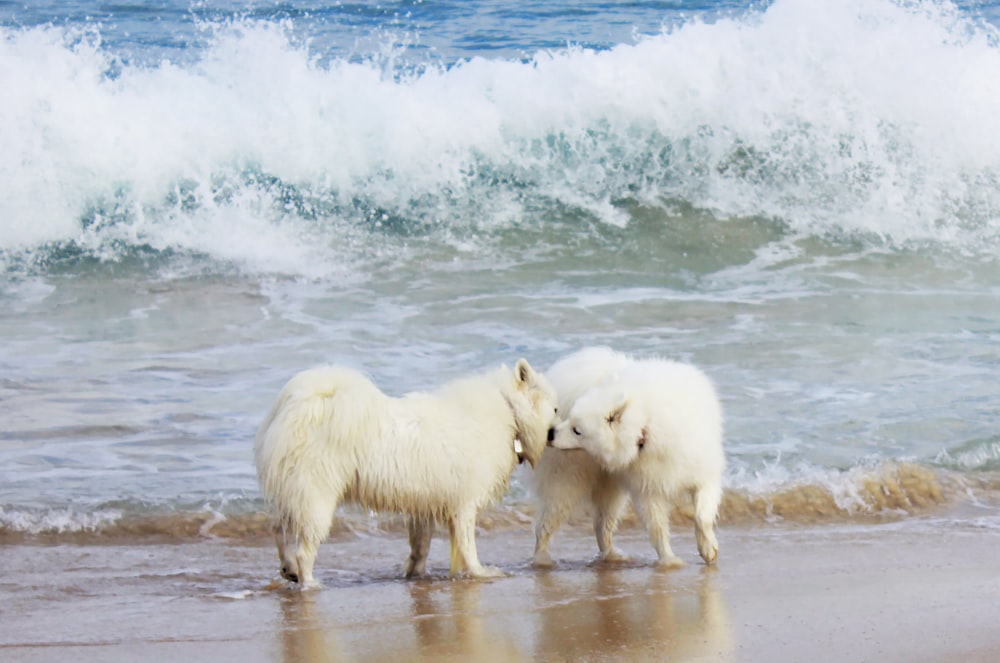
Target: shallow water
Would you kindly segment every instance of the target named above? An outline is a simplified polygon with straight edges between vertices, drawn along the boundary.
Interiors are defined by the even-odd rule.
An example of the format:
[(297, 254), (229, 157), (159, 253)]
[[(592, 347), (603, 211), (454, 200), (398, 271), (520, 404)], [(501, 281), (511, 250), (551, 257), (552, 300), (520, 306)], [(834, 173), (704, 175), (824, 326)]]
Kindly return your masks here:
[(658, 571), (643, 532), (626, 526), (617, 541), (635, 559), (625, 564), (591, 564), (596, 549), (589, 527), (566, 527), (552, 543), (560, 565), (551, 571), (530, 568), (531, 535), (524, 527), (483, 533), (478, 537), (481, 557), (508, 574), (490, 581), (447, 580), (446, 546), (439, 540), (432, 544), (428, 578), (408, 581), (400, 577), (407, 538), (384, 533), (339, 535), (322, 547), (316, 568), (324, 589), (304, 592), (267, 579), (277, 562), (273, 547), (204, 540), (177, 545), (29, 545), (0, 547), (6, 617), (0, 628), (0, 647), (6, 660), (22, 662), (69, 658), (80, 661), (131, 660), (144, 654), (168, 660), (324, 661), (461, 660), (510, 661), (621, 660), (657, 661), (665, 657), (711, 661), (813, 657), (817, 661), (859, 660), (878, 655), (881, 660), (992, 660), (1000, 644), (991, 625), (997, 573), (996, 532), (982, 531), (966, 513), (950, 512), (943, 518), (912, 518), (897, 523), (725, 528), (720, 532), (721, 554), (718, 568), (701, 565), (689, 527), (675, 530), (674, 548), (689, 564), (680, 570)]

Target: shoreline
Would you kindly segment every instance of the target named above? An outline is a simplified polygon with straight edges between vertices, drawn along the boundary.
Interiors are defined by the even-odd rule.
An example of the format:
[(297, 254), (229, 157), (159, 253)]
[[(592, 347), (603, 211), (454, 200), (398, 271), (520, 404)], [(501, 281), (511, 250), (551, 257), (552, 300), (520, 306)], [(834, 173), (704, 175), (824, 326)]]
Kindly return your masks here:
[(994, 626), (1000, 587), (1000, 530), (980, 523), (973, 517), (913, 518), (894, 523), (720, 528), (720, 565), (707, 568), (699, 562), (689, 527), (675, 527), (673, 545), (688, 566), (674, 571), (660, 571), (642, 531), (625, 526), (616, 541), (634, 560), (620, 565), (590, 564), (596, 549), (589, 526), (564, 526), (553, 541), (552, 552), (561, 565), (551, 570), (536, 570), (527, 563), (534, 542), (529, 529), (479, 532), (480, 558), (507, 571), (507, 577), (489, 581), (447, 580), (447, 539), (435, 535), (427, 579), (402, 580), (401, 565), (407, 553), (406, 537), (395, 534), (353, 535), (325, 543), (317, 561), (317, 575), (325, 587), (304, 593), (272, 580), (277, 559), (269, 540), (246, 546), (223, 540), (163, 545), (9, 545), (1, 547), (5, 616), (0, 625), (0, 655), (7, 661), (128, 661), (140, 656), (197, 663), (223, 659), (262, 662), (434, 660), (521, 661), (742, 661), (773, 660), (984, 661), (1000, 658), (1000, 632)]
[[(949, 513), (972, 504), (1000, 505), (1000, 472), (964, 474), (910, 462), (887, 461), (873, 468), (858, 468), (847, 473), (851, 479), (840, 486), (818, 481), (782, 484), (766, 492), (754, 492), (744, 488), (726, 488), (720, 508), (719, 523), (723, 528), (766, 528), (773, 525), (840, 526), (851, 523), (879, 524)], [(272, 521), (258, 498), (223, 509), (218, 504), (186, 505), (180, 510), (169, 504), (154, 509), (142, 502), (133, 506), (97, 507), (95, 512), (75, 511), (73, 507), (54, 507), (51, 512), (0, 508), (0, 545), (43, 545), (168, 544), (224, 539), (236, 545), (250, 545), (271, 537)], [(329, 535), (336, 539), (361, 535), (405, 531), (404, 517), (392, 514), (374, 515), (357, 505), (344, 505), (339, 511)], [(480, 530), (530, 529), (536, 506), (529, 496), (522, 494), (482, 510), (478, 520)], [(672, 527), (679, 530), (692, 526), (692, 503), (681, 499), (672, 509)], [(623, 513), (622, 528), (637, 526), (631, 506)], [(582, 508), (570, 521), (582, 526), (590, 523), (590, 515)], [(523, 474), (516, 478), (522, 490), (526, 480)]]

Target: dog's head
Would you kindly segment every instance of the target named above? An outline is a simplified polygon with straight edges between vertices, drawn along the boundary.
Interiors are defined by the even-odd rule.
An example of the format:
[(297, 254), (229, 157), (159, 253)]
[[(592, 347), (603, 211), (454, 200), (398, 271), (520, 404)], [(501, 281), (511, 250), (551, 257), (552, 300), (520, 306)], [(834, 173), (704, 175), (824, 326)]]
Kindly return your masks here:
[(517, 436), (521, 443), (523, 456), (533, 467), (544, 450), (557, 422), (557, 396), (554, 389), (541, 373), (534, 370), (526, 360), (521, 358), (513, 369), (513, 389), (506, 395), (514, 413)]
[(642, 417), (638, 407), (632, 405), (628, 396), (613, 383), (597, 386), (587, 391), (575, 402), (566, 419), (557, 426), (550, 445), (559, 449), (583, 449), (608, 470), (619, 470), (634, 462), (643, 450), (647, 441)]

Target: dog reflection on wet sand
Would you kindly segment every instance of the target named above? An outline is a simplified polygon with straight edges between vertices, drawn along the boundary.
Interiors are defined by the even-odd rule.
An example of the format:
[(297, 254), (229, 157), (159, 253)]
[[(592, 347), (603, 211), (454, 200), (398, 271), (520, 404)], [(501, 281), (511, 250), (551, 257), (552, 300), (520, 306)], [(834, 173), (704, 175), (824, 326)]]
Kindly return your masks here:
[(281, 633), (281, 645), (284, 663), (335, 663), (349, 659), (344, 657), (336, 641), (335, 632), (328, 620), (321, 619), (322, 612), (316, 603), (316, 596), (308, 593), (296, 592), (280, 597), (282, 614)]
[(733, 639), (724, 600), (716, 585), (717, 571), (712, 567), (703, 567), (693, 583), (684, 581), (673, 574), (634, 568), (597, 568), (590, 574), (540, 573), (536, 579), (537, 592), (541, 605), (536, 660), (605, 660), (609, 655), (615, 660), (637, 662), (706, 660), (729, 661), (733, 654)]
[(480, 605), (481, 583), (459, 581), (446, 584), (421, 582), (410, 584), (412, 602), (413, 624), (420, 647), (420, 658), (426, 661), (463, 663), (470, 660), (479, 663), (507, 663), (531, 660), (529, 652), (515, 644), (513, 633), (495, 627), (503, 625), (485, 618), (486, 613)]
[(703, 567), (694, 572), (663, 572), (644, 566), (609, 566), (601, 565), (533, 573), (517, 573), (489, 584), (466, 580), (443, 582), (438, 579), (405, 582), (386, 579), (338, 587), (340, 594), (286, 591), (277, 597), (281, 607), (279, 642), (285, 663), (320, 663), (355, 660), (502, 663), (610, 660), (645, 662), (703, 660), (722, 661), (733, 660), (733, 637), (724, 598), (717, 586), (720, 578), (715, 567)]

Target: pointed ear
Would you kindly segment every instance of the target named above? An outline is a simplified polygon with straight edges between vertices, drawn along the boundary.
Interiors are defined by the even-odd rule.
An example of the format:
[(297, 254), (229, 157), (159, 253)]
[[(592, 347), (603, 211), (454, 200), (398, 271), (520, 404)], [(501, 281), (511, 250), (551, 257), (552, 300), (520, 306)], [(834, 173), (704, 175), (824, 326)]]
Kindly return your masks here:
[(625, 411), (629, 405), (629, 400), (623, 396), (618, 405), (613, 408), (611, 412), (607, 415), (606, 420), (608, 424), (614, 426), (620, 424)]
[(515, 367), (515, 375), (519, 386), (522, 386), (530, 384), (534, 382), (534, 371), (525, 358), (520, 358)]

